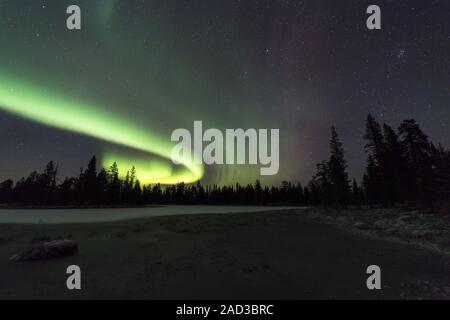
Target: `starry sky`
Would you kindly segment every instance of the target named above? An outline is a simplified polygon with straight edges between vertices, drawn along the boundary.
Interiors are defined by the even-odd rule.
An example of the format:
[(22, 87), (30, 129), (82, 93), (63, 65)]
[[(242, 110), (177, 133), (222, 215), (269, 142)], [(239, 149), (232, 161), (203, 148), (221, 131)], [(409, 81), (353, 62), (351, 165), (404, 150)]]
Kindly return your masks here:
[[(35, 169), (42, 169), (50, 159), (59, 163), (60, 176), (76, 175), (94, 153), (104, 167), (116, 160), (123, 171), (135, 165), (142, 181), (171, 183), (180, 180), (190, 182), (200, 177), (207, 183), (225, 184), (239, 182), (246, 183), (262, 177), (263, 183), (276, 184), (283, 180), (307, 182), (314, 172), (316, 163), (328, 157), (330, 126), (335, 125), (345, 147), (351, 177), (361, 177), (366, 161), (363, 146), (364, 122), (369, 111), (380, 121), (396, 127), (402, 119), (415, 118), (432, 140), (450, 147), (450, 0), (363, 1), (359, 0), (334, 1), (266, 0), (84, 0), (0, 0), (0, 179), (20, 177)], [(186, 164), (178, 169), (167, 158), (171, 132), (177, 128), (192, 128), (193, 120), (202, 120), (205, 128), (280, 128), (280, 171), (276, 176), (259, 177), (259, 166), (198, 166)], [(72, 4), (78, 4), (82, 11), (82, 31), (69, 31), (66, 27), (66, 7)], [(380, 5), (382, 12), (382, 30), (371, 31), (366, 28), (366, 7), (371, 4)]]

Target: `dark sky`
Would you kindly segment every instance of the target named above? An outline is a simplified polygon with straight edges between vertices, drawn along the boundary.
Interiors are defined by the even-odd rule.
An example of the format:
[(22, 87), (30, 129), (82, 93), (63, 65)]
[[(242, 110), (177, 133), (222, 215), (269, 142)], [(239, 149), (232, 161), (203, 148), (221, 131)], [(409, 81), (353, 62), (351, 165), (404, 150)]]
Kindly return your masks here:
[[(370, 112), (380, 121), (395, 127), (404, 119), (415, 118), (433, 141), (450, 146), (450, 1), (429, 0), (377, 1), (336, 1), (176, 0), (144, 1), (136, 0), (72, 1), (58, 0), (0, 0), (0, 110), (0, 179), (27, 175), (31, 170), (40, 169), (51, 159), (59, 163), (61, 176), (77, 174), (80, 166), (84, 166), (94, 153), (105, 167), (114, 159), (125, 169), (134, 164), (157, 176), (176, 175), (166, 157), (171, 133), (176, 128), (192, 128), (193, 120), (202, 120), (205, 127), (228, 128), (280, 128), (280, 174), (262, 180), (273, 184), (285, 179), (306, 182), (314, 172), (316, 163), (328, 157), (330, 126), (334, 124), (344, 144), (350, 175), (360, 178), (365, 165), (363, 134), (365, 117)], [(259, 177), (259, 169), (247, 166), (215, 166), (206, 168), (204, 181), (218, 183), (249, 182)], [(66, 6), (78, 4), (82, 11), (82, 31), (66, 30)], [(366, 28), (366, 7), (371, 4), (380, 5), (382, 12), (382, 30), (371, 31)]]

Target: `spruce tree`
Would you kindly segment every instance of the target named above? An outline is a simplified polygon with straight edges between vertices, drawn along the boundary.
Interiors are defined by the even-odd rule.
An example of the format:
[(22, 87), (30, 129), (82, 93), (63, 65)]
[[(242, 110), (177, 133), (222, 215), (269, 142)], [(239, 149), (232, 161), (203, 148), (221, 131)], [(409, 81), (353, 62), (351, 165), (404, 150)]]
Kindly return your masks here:
[(407, 165), (408, 189), (410, 191), (408, 195), (410, 199), (415, 201), (418, 200), (424, 203), (431, 204), (434, 198), (433, 191), (433, 172), (432, 168), (433, 164), (432, 153), (432, 148), (427, 136), (420, 128), (416, 121), (411, 119), (412, 120), (404, 120), (399, 128), (399, 132)]
[(397, 134), (395, 132), (390, 126), (384, 124), (383, 128), (383, 132), (385, 144), (384, 145), (385, 164), (382, 178), (384, 179), (384, 185), (386, 189), (385, 193), (390, 205), (394, 205), (397, 201), (402, 201), (404, 197), (402, 194), (407, 186), (404, 182), (405, 178), (403, 158), (403, 150)]
[(328, 164), (330, 181), (331, 185), (332, 199), (335, 204), (346, 206), (349, 200), (349, 191), (350, 191), (348, 175), (347, 170), (347, 164), (344, 155), (344, 148), (333, 125), (331, 129), (330, 152), (330, 159)]

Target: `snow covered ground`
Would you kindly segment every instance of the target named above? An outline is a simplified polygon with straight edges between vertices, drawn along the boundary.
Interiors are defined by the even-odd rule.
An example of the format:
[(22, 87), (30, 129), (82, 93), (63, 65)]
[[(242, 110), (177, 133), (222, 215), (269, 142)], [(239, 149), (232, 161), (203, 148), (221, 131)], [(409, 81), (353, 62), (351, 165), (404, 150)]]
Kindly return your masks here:
[(450, 254), (450, 215), (439, 213), (426, 213), (415, 210), (385, 209), (361, 208), (362, 209), (331, 210), (313, 208), (304, 211), (309, 217), (356, 232), (371, 236), (414, 244)]

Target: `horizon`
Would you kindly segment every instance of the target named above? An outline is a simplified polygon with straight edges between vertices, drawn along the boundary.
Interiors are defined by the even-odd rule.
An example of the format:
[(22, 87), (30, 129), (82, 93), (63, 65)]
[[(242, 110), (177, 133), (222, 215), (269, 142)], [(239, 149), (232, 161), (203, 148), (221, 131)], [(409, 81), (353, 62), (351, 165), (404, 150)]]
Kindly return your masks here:
[[(185, 183), (187, 185), (194, 185), (198, 182), (200, 182), (206, 186), (211, 186), (216, 185), (221, 187), (223, 186), (227, 187), (239, 184), (242, 186), (249, 185), (253, 185), (256, 181), (260, 181), (263, 186), (275, 186), (279, 187), (284, 182), (290, 182), (295, 184), (300, 183), (303, 187), (307, 187), (308, 183), (312, 180), (316, 170), (316, 165), (327, 158), (317, 161), (309, 178), (305, 180), (297, 180), (283, 179), (273, 183), (264, 181), (264, 175), (256, 175), (253, 181), (237, 181), (225, 184), (210, 182), (203, 183), (201, 179), (189, 182), (179, 181), (168, 183), (162, 183), (157, 181), (150, 183), (146, 183), (140, 180), (142, 186), (152, 186), (156, 185), (169, 186)], [(82, 170), (86, 168), (89, 157), (79, 166), (77, 172), (66, 174), (60, 172), (66, 172), (63, 165), (61, 167), (59, 162), (53, 159), (42, 160), (42, 167), (32, 169), (27, 173), (19, 173), (17, 177), (10, 176), (0, 177), (0, 182), (10, 179), (17, 183), (20, 179), (24, 178), (34, 171), (38, 172), (42, 172), (47, 164), (51, 161), (58, 167), (58, 181), (62, 182), (64, 179), (74, 177)], [(105, 169), (107, 172), (113, 163), (117, 164), (119, 168), (119, 178), (124, 179), (127, 173), (129, 173), (133, 167), (136, 169), (136, 173), (139, 174), (138, 166), (129, 162), (127, 167), (120, 166), (121, 161), (116, 161), (113, 157), (109, 157), (107, 161), (103, 161), (96, 155), (91, 155), (97, 158), (97, 170)], [(349, 179), (350, 183), (354, 179), (360, 184), (366, 169), (365, 166), (367, 163), (367, 158), (363, 161), (364, 165), (361, 174), (358, 176), (352, 174), (351, 165), (347, 169), (349, 173)], [(439, 141), (435, 141), (427, 135), (432, 143), (436, 146), (441, 145), (445, 150), (449, 150), (450, 148)], [(364, 131), (361, 136), (361, 149), (367, 157), (367, 151), (364, 150)], [(396, 133), (398, 130), (398, 126), (393, 128)], [(385, 124), (390, 126), (388, 123), (379, 123), (383, 126)], [(345, 151), (345, 141), (342, 141), (344, 149)], [(222, 164), (226, 166), (238, 164)], [(324, 143), (328, 146), (329, 139)], [(347, 160), (348, 156), (346, 151), (345, 157)], [(408, 118), (402, 121), (410, 120)], [(424, 130), (419, 124), (420, 128)]]

